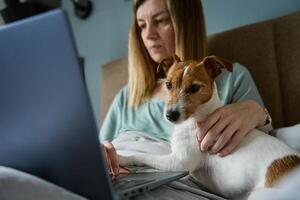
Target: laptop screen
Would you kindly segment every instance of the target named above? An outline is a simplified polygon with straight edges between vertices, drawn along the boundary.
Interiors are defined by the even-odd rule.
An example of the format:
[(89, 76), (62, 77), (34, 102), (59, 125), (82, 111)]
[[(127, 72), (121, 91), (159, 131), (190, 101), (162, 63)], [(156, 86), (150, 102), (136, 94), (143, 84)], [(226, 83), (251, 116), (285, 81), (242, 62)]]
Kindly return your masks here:
[(91, 199), (111, 199), (111, 189), (108, 175), (103, 163), (98, 141), (98, 131), (88, 96), (79, 66), (77, 53), (67, 19), (62, 10), (54, 10), (49, 12), (42, 14), (0, 27), (0, 89), (1, 93), (0, 104), (0, 165), (10, 167), (30, 173), (52, 182), (73, 192)]

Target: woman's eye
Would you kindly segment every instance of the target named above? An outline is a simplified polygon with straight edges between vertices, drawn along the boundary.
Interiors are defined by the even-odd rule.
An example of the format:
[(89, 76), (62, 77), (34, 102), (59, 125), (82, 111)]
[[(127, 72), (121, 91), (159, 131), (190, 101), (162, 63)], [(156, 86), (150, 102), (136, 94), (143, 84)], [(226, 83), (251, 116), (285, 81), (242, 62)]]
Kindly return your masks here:
[(141, 30), (145, 28), (146, 28), (146, 24), (142, 23), (140, 24), (138, 24), (138, 26)]
[(172, 83), (168, 81), (167, 83), (166, 81), (166, 86), (168, 90), (171, 90), (172, 88)]
[(156, 21), (158, 24), (164, 22), (164, 20), (162, 19), (158, 19), (160, 20), (156, 20)]
[(194, 85), (192, 85), (188, 88), (187, 93), (193, 94), (194, 93), (198, 92), (199, 88), (200, 90), (200, 85), (192, 84)]
[(157, 25), (164, 25), (168, 23), (168, 19), (157, 19), (156, 22)]

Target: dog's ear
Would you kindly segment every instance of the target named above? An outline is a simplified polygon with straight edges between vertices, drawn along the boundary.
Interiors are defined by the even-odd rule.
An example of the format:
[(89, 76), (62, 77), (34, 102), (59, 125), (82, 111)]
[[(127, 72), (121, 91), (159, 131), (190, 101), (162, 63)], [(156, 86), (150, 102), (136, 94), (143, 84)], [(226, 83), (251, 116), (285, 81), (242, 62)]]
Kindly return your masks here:
[(159, 74), (163, 77), (165, 77), (167, 72), (169, 69), (174, 63), (175, 62), (180, 62), (180, 58), (176, 55), (171, 55), (173, 56), (169, 56), (163, 59), (159, 64), (157, 68), (157, 74)]
[(221, 69), (223, 68), (228, 70), (228, 71), (232, 72), (232, 63), (216, 56), (215, 56), (211, 55), (213, 56), (208, 56), (204, 58), (203, 62), (204, 66), (212, 78), (214, 79), (221, 73)]

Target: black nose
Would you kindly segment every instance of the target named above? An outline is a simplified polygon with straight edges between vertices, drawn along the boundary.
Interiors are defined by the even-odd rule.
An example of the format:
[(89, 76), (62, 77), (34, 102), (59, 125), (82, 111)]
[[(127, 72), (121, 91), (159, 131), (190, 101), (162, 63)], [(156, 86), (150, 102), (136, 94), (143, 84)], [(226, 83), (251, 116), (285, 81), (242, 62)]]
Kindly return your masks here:
[(177, 111), (168, 111), (166, 115), (166, 117), (169, 121), (173, 122), (177, 121), (180, 116), (180, 113)]

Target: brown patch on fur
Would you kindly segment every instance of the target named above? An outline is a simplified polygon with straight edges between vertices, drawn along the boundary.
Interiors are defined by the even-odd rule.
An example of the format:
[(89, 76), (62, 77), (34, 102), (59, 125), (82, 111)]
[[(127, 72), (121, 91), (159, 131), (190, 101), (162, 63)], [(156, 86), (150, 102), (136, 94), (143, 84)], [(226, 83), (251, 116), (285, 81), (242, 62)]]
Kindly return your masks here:
[(214, 80), (221, 72), (221, 68), (226, 69), (231, 72), (232, 72), (232, 63), (229, 62), (225, 60), (218, 57), (211, 55), (213, 56), (207, 56), (203, 61), (205, 67), (210, 75), (213, 79)]
[(281, 178), (297, 166), (300, 165), (300, 157), (296, 155), (289, 155), (279, 159), (278, 159), (272, 162), (270, 166), (269, 166), (267, 170), (265, 183), (265, 187), (273, 187), (278, 181)]

